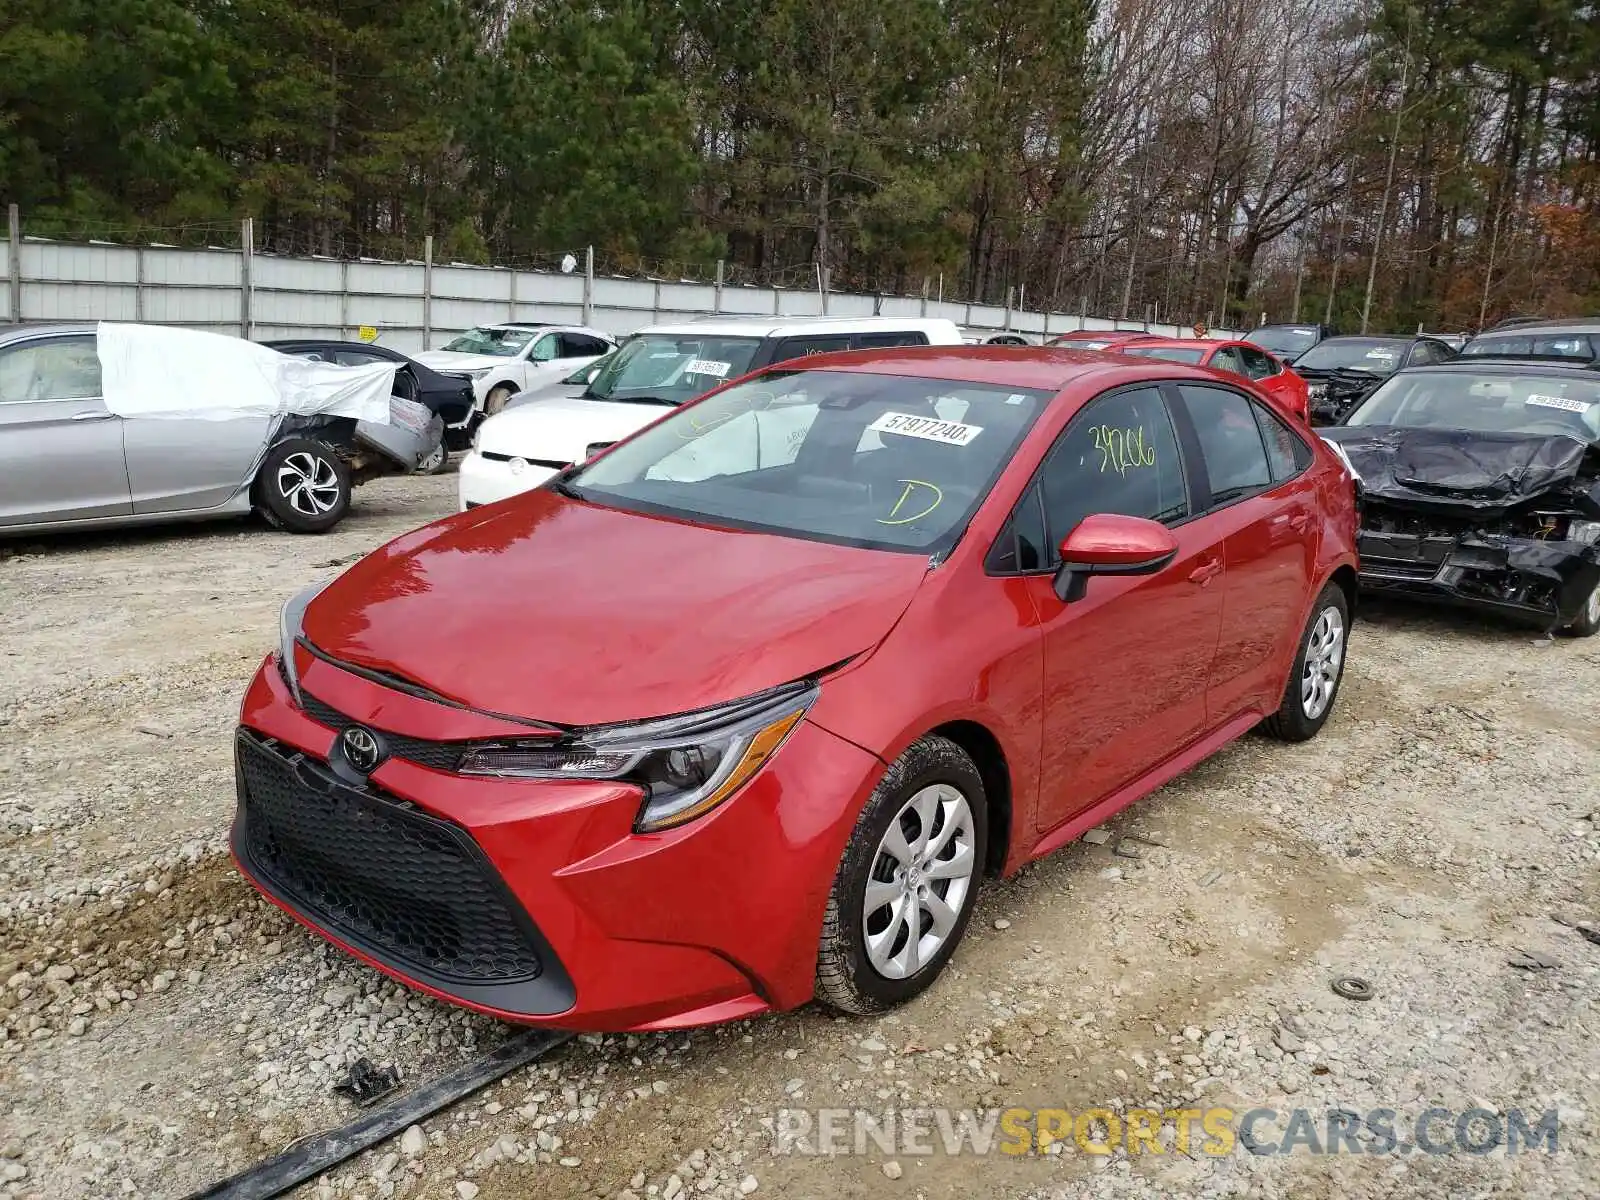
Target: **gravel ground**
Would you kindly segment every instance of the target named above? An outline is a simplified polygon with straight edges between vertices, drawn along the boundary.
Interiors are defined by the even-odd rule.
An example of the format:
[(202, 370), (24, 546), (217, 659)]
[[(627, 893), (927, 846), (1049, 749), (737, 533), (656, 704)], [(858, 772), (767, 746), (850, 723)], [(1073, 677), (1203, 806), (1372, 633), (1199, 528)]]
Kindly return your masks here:
[[(1079, 843), (984, 892), (967, 941), (944, 980), (911, 1007), (874, 1021), (841, 1021), (811, 1010), (692, 1034), (582, 1039), (301, 1190), (318, 1197), (795, 1196), (1165, 1197), (1600, 1196), (1600, 952), (1573, 925), (1600, 921), (1600, 747), (1594, 735), (1600, 641), (1551, 640), (1457, 616), (1375, 605), (1357, 626), (1341, 705), (1320, 739), (1296, 748), (1249, 737), (1115, 820), (1105, 841)], [(331, 952), (257, 899), (228, 866), (223, 841), (233, 802), (229, 736), (244, 683), (273, 642), (280, 600), (366, 550), (454, 507), (449, 476), (380, 480), (361, 489), (351, 517), (332, 535), (304, 539), (231, 524), (0, 545), (0, 1197), (177, 1197), (354, 1114), (330, 1084), (357, 1057), (395, 1064), (411, 1083), (472, 1059), (506, 1030), (415, 995)], [(832, 1157), (779, 1152), (780, 1109), (840, 1108), (1009, 1107), (1307, 1109), (1322, 1127), (1328, 1109), (1396, 1109), (1400, 1145), (1390, 1154), (1203, 1154), (1163, 1133), (1159, 1153), (1093, 1155), (1066, 1141), (1047, 1154), (978, 1156), (903, 1146)], [(1558, 1152), (1429, 1155), (1411, 1152), (1410, 1123), (1431, 1106), (1560, 1114)], [(1372, 980), (1377, 997), (1357, 1004), (1329, 990), (1341, 973)]]

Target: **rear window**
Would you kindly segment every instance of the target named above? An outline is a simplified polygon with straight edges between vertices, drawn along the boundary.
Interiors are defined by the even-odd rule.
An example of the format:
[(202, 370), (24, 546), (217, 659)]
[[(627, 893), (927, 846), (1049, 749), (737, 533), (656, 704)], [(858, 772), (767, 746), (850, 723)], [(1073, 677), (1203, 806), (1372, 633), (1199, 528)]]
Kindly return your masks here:
[(1121, 349), (1120, 353), (1190, 364), (1201, 364), (1207, 351), (1203, 348), (1188, 348), (1161, 346), (1129, 346)]
[(1557, 359), (1590, 363), (1595, 361), (1596, 353), (1593, 336), (1579, 332), (1567, 333), (1508, 333), (1482, 335), (1468, 343), (1461, 353), (1465, 356), (1531, 357)]

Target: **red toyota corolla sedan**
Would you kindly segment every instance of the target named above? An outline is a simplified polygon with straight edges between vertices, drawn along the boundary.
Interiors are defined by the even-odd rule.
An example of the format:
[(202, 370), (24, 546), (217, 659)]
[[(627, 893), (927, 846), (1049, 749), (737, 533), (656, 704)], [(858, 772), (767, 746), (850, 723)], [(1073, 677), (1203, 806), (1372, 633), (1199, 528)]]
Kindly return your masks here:
[(1309, 389), (1307, 382), (1280, 359), (1250, 342), (1238, 340), (1212, 340), (1148, 337), (1120, 343), (1109, 348), (1112, 352), (1206, 366), (1250, 379), (1286, 410), (1308, 424), (1310, 420)]
[(1007, 874), (1065, 844), (1250, 729), (1305, 740), (1327, 721), (1339, 687), (1356, 584), (1354, 483), (1334, 454), (1241, 379), (1162, 361), (1040, 350), (926, 347), (825, 355), (779, 365), (684, 406), (539, 490), (450, 517), (401, 537), (284, 607), (281, 644), (249, 685), (236, 738), (238, 808), (231, 841), (239, 865), (264, 893), (313, 930), (379, 969), (435, 995), (514, 1021), (590, 1030), (647, 1030), (703, 1024), (820, 1001), (849, 1013), (880, 1011), (926, 989), (957, 949), (985, 873)]

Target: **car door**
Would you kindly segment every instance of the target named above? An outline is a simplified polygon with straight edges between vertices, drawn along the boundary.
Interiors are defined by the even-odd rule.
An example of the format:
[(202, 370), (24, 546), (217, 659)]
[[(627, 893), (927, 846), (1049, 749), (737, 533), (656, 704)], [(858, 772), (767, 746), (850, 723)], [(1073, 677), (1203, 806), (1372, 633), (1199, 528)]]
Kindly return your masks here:
[(112, 415), (101, 396), (100, 368), (93, 334), (40, 336), (0, 348), (0, 527), (121, 516), (132, 512), (122, 444), (124, 421)]
[(1221, 544), (1225, 568), (1218, 591), (1221, 604), (1220, 634), (1212, 667), (1207, 707), (1211, 725), (1220, 726), (1251, 708), (1276, 707), (1288, 660), (1299, 635), (1317, 558), (1312, 535), (1317, 516), (1315, 489), (1305, 472), (1313, 459), (1309, 447), (1285, 422), (1240, 390), (1185, 382), (1168, 388), (1186, 412), (1200, 451), (1197, 474), (1204, 490), (1202, 522)]
[(1243, 363), (1245, 377), (1254, 381), (1280, 404), (1285, 411), (1299, 412), (1303, 407), (1292, 377), (1278, 362), (1265, 352), (1251, 347), (1240, 346), (1235, 348)]
[[(1193, 502), (1172, 416), (1157, 386), (1143, 385), (1102, 394), (1076, 415), (1050, 450), (1012, 519), (1012, 529), (1032, 530), (1013, 567), (1026, 577), (1042, 635), (1044, 678), (1040, 833), (1056, 826), (1144, 774), (1201, 735), (1207, 728), (1206, 694), (1221, 621), (1222, 548), (1203, 525), (1190, 520)], [(1180, 549), (1170, 566), (1150, 576), (1101, 576), (1090, 581), (1084, 598), (1068, 606), (1051, 587), (1060, 542), (1085, 516), (1113, 512), (1159, 520), (1171, 527)]]

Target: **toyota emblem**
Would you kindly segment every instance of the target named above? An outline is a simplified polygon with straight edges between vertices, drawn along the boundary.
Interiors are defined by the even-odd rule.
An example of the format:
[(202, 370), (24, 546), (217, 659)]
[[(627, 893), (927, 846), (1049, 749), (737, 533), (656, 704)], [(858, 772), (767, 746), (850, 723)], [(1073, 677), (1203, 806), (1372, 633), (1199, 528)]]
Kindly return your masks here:
[(364, 774), (369, 773), (377, 767), (382, 758), (382, 750), (376, 736), (369, 730), (361, 726), (352, 726), (345, 729), (340, 737), (345, 758), (351, 767)]

